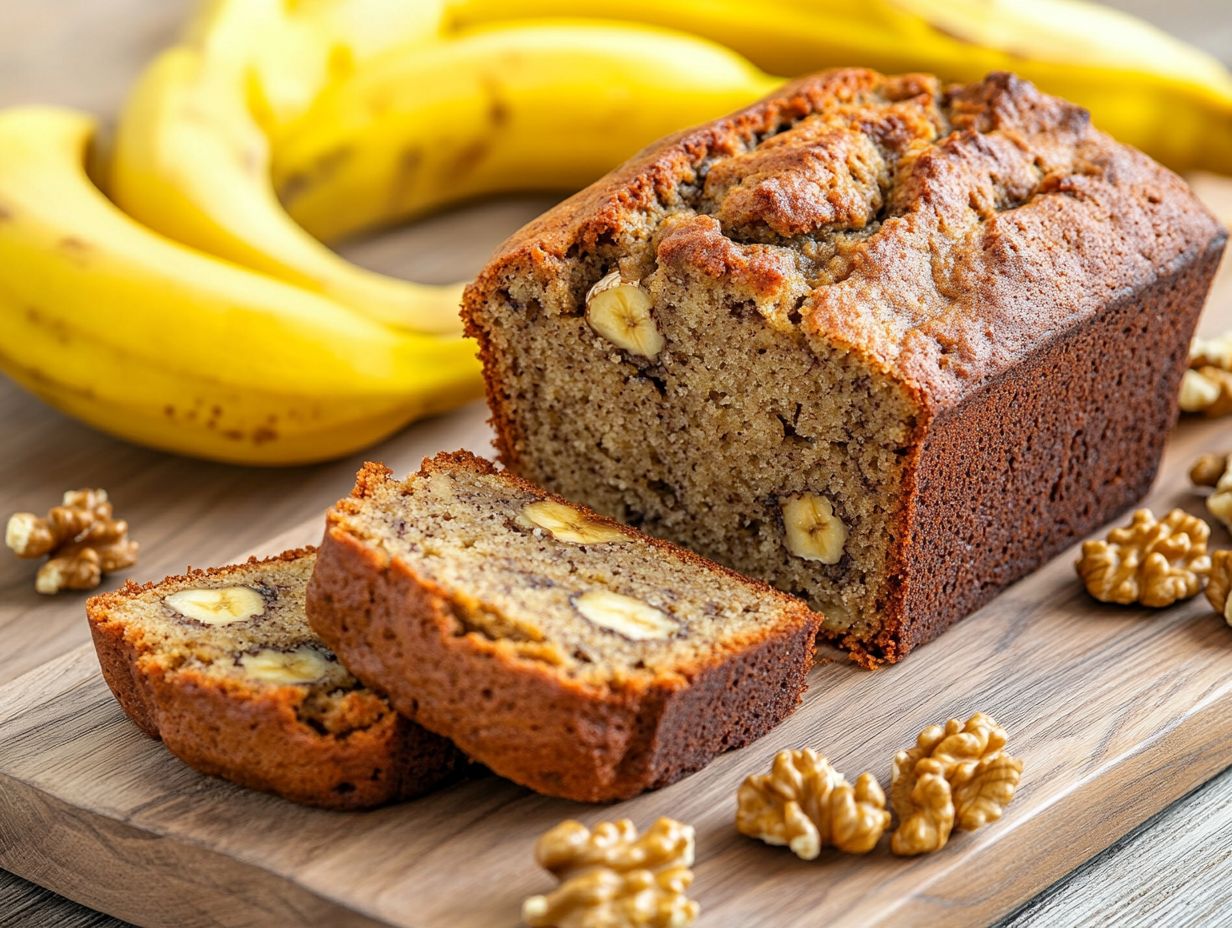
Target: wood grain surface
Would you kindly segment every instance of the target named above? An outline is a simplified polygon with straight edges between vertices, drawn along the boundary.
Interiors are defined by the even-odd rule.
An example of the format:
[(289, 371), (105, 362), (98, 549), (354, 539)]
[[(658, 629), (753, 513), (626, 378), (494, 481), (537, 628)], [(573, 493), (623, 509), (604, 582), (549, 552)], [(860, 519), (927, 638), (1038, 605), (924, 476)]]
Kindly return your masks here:
[[(145, 547), (135, 575), (145, 579), (178, 570), (188, 563), (215, 563), (267, 541), (289, 525), (312, 519), (347, 487), (360, 457), (311, 468), (255, 470), (194, 462), (125, 445), (78, 425), (0, 381), (0, 420), (7, 434), (0, 457), (0, 511), (46, 508), (69, 486), (97, 483), (108, 487)], [(72, 867), (83, 849), (106, 834), (156, 864), (139, 875), (137, 898), (158, 897), (153, 885), (167, 871), (166, 897), (186, 879), (175, 875), (174, 841), (145, 827), (164, 811), (177, 823), (209, 816), (191, 806), (203, 798), (224, 797), (227, 807), (295, 809), (277, 800), (249, 796), (176, 767), (159, 766), (160, 747), (139, 737), (100, 700), (90, 701), (89, 661), (77, 656), (75, 685), (63, 698), (89, 710), (81, 719), (47, 710), (47, 732), (65, 744), (52, 754), (13, 765), (38, 733), (21, 728), (10, 708), (0, 707), (0, 766), (18, 773), (0, 784), (0, 865), (15, 866), (46, 883), (63, 887), (96, 904), (130, 893), (109, 869), (91, 870), (92, 880)], [(1105, 912), (1121, 924), (1232, 924), (1228, 863), (1232, 858), (1232, 774), (1223, 774), (1123, 839), (1008, 919), (1013, 926), (1106, 924)], [(30, 101), (68, 103), (108, 115), (143, 62), (170, 39), (193, 0), (0, 0), (0, 105)], [(546, 205), (546, 200), (517, 200), (470, 208), (346, 250), (351, 258), (385, 270), (430, 281), (470, 275), (500, 238)], [(30, 564), (0, 558), (0, 688), (8, 694), (36, 680), (27, 676), (15, 687), (2, 685), (87, 641), (79, 598), (41, 598), (32, 592)], [(1183, 757), (1154, 753), (1163, 742), (1156, 740), (1137, 752), (1159, 763), (1155, 769), (1130, 759), (1095, 770), (1121, 811), (1098, 815), (1081, 850), (1041, 853), (1039, 887), (1111, 841), (1147, 813), (1128, 800), (1164, 785), (1147, 804), (1156, 809), (1203, 777), (1205, 767), (1186, 766)], [(78, 736), (97, 749), (109, 749), (112, 735), (136, 758), (137, 767), (114, 766), (129, 800), (153, 778), (176, 786), (149, 796), (144, 806), (96, 802), (86, 822), (77, 814), (61, 815), (56, 793), (38, 784), (85, 761), (70, 749)], [(115, 926), (122, 924), (0, 871), (0, 927)], [(421, 454), (462, 444), (481, 450), (487, 439), (478, 407), (410, 430), (369, 453), (404, 471), (413, 467)], [(1202, 0), (1155, 4), (1150, 0), (1121, 1), (1232, 60), (1232, 19)], [(955, 919), (989, 919), (1026, 899), (1030, 891), (1019, 886), (993, 904), (963, 902), (953, 911), (913, 899), (912, 908), (941, 924)], [(702, 849), (703, 860), (727, 861), (745, 842), (719, 828), (730, 815), (730, 796), (698, 787), (717, 807), (703, 835), (720, 835), (717, 844)], [(918, 712), (961, 696), (925, 688), (892, 712), (887, 706), (863, 724), (896, 722), (904, 732), (921, 722)], [(1113, 711), (1106, 761), (1155, 719), (1130, 700)], [(335, 912), (309, 889), (296, 889), (275, 873), (276, 899), (306, 916), (315, 904), (320, 915)], [(487, 852), (509, 860), (527, 887), (546, 888), (546, 880), (526, 867), (528, 844), (509, 842)], [(1033, 782), (1007, 826), (1021, 836), (1049, 815), (1035, 810), (1042, 786)], [(866, 756), (884, 776), (885, 758), (878, 760), (876, 745), (843, 740), (845, 755), (829, 744), (830, 720), (824, 724), (828, 748), (854, 769)], [(212, 864), (191, 885), (218, 881), (209, 889), (220, 897), (235, 895), (227, 862), (204, 855)], [(826, 862), (776, 891), (799, 896), (801, 880), (819, 879), (825, 898), (843, 895), (829, 886), (840, 874)], [(728, 875), (710, 864), (698, 881), (709, 924), (721, 924), (710, 890)], [(1226, 286), (1203, 325), (1212, 330), (1232, 324), (1232, 302)], [(1086, 685), (1067, 677), (1031, 684), (1070, 693), (1071, 704), (1084, 701)], [(753, 875), (805, 867), (767, 850)], [(227, 924), (270, 910), (262, 896), (250, 907), (226, 903)], [(391, 815), (390, 831), (408, 843), (416, 828), (392, 810), (371, 815), (381, 822)], [(1219, 442), (1211, 426), (1181, 431), (1178, 442)], [(497, 925), (515, 922), (512, 894), (499, 900)], [(747, 751), (723, 760), (722, 777), (737, 777)], [(1225, 185), (1206, 181), (1201, 190), (1210, 198), (1232, 200)], [(926, 895), (958, 876), (952, 873), (928, 876)], [(391, 903), (415, 912), (418, 901), (394, 890)], [(786, 730), (748, 751), (769, 754)], [(1016, 588), (997, 602), (1024, 609)], [(1184, 465), (1182, 443), (1170, 451), (1173, 469)], [(94, 814), (120, 827), (95, 833)], [(483, 801), (477, 809), (490, 808), (482, 784), (468, 785)], [(70, 855), (57, 864), (51, 836)], [(1181, 683), (1174, 679), (1160, 684), (1172, 697)], [(120, 907), (111, 910), (146, 922), (142, 915)], [(994, 651), (990, 664), (1007, 664), (1007, 656)], [(1157, 698), (1143, 685), (1138, 703)], [(1024, 715), (1008, 714), (1005, 720), (1013, 729)], [(692, 779), (674, 789), (687, 799)], [(981, 854), (978, 866), (991, 867), (995, 858)], [(1197, 613), (1180, 621), (1202, 627)], [(1177, 728), (1193, 728), (1189, 716)], [(1112, 781), (1104, 770), (1120, 771)]]

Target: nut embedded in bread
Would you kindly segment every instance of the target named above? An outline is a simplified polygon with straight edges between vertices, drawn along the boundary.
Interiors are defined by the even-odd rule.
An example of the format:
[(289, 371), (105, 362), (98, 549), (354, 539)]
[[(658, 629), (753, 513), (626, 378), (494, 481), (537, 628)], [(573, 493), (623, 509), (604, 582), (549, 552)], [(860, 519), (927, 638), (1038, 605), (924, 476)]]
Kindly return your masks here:
[(306, 804), (339, 809), (363, 808), (420, 794), (450, 777), (465, 761), (453, 745), (394, 712), (384, 698), (361, 685), (309, 629), (304, 612), (304, 592), (316, 556), (309, 549), (287, 552), (273, 559), (189, 573), (144, 586), (130, 583), (116, 592), (92, 597), (86, 607), (103, 674), (124, 710), (149, 736), (161, 737), (170, 751), (197, 770)]
[(333, 507), (306, 600), (312, 627), (360, 679), (388, 693), (393, 705), (508, 779), (547, 794), (588, 802), (622, 798), (669, 783), (768, 731), (797, 706), (812, 658), (812, 641), (820, 619), (797, 600), (554, 497), (464, 452), (435, 458), (403, 483), (374, 463), (361, 470), (353, 495)]
[(1005, 73), (952, 88), (927, 75), (885, 76), (866, 70), (841, 70), (804, 78), (742, 112), (665, 140), (525, 227), (505, 244), (465, 294), (463, 316), (480, 347), (501, 460), (526, 479), (809, 600), (827, 616), (822, 631), (865, 663), (896, 660), (1143, 495), (1155, 474), (1164, 438), (1177, 414), (1175, 399), (1193, 329), (1226, 236), (1179, 177), (1093, 128), (1086, 112)]

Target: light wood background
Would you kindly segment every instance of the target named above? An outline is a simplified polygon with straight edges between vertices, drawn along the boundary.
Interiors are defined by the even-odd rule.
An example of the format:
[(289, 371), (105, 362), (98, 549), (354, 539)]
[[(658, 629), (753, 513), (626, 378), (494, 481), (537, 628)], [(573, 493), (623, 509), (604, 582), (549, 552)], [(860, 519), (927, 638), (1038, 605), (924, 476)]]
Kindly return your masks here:
[[(5, 437), (0, 454), (0, 517), (16, 509), (45, 509), (67, 488), (87, 484), (106, 486), (144, 546), (138, 575), (155, 578), (191, 563), (214, 563), (261, 544), (287, 526), (312, 517), (347, 488), (360, 457), (317, 467), (263, 471), (194, 462), (125, 445), (74, 423), (0, 380), (0, 421)], [(1232, 774), (1216, 778), (1075, 872), (1008, 919), (1014, 925), (1082, 924), (1113, 920), (1143, 924), (1217, 924), (1232, 908)], [(20, 102), (62, 102), (109, 114), (142, 63), (170, 39), (191, 3), (181, 0), (0, 0), (0, 106)], [(348, 250), (351, 256), (374, 267), (428, 280), (456, 279), (471, 274), (498, 240), (545, 205), (545, 200), (516, 200), (472, 208)], [(0, 558), (0, 684), (88, 640), (80, 611), (33, 594), (29, 564)], [(0, 926), (111, 925), (120, 924), (0, 872)], [(368, 453), (402, 470), (415, 466), (421, 455), (458, 440), (458, 421), (473, 422), (462, 441), (481, 451), (487, 438), (474, 408), (455, 418), (422, 424)], [(1232, 60), (1232, 20), (1222, 3), (1177, 2), (1167, 5), (1166, 26)], [(1163, 12), (1142, 0), (1124, 0), (1147, 15)]]

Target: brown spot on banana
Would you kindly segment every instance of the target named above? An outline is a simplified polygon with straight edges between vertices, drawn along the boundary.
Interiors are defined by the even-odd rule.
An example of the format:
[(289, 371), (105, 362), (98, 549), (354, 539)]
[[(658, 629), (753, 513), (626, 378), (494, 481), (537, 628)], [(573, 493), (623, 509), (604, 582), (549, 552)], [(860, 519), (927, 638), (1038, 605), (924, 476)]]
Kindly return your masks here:
[(303, 170), (294, 172), (279, 184), (276, 190), (278, 198), (284, 205), (288, 205), (316, 185), (327, 180), (341, 168), (352, 156), (351, 147), (343, 145), (330, 150), (316, 157), (310, 166)]
[(480, 139), (470, 143), (460, 150), (450, 167), (449, 175), (454, 178), (461, 178), (474, 169), (490, 151), (491, 147), (488, 141)]
[(502, 95), (500, 82), (495, 78), (486, 74), (482, 79), (482, 85), (489, 101), (488, 106), (488, 120), (494, 129), (500, 129), (510, 121), (511, 115), (511, 108)]
[(277, 187), (276, 194), (280, 202), (285, 206), (290, 205), (310, 188), (311, 182), (307, 173), (303, 171), (296, 171), (287, 176)]
[(59, 239), (57, 243), (57, 248), (64, 252), (69, 258), (79, 264), (85, 264), (94, 248), (91, 244), (76, 236), (66, 236)]
[(390, 189), (390, 201), (394, 204), (402, 204), (410, 201), (412, 197), (412, 191), (423, 160), (423, 150), (418, 146), (408, 146), (399, 154)]
[(96, 399), (96, 394), (93, 388), (61, 383), (38, 367), (33, 367), (21, 362), (14, 356), (0, 351), (0, 363), (15, 379), (28, 381), (24, 385), (38, 396), (52, 402), (57, 395), (67, 394), (88, 400)]
[(511, 116), (511, 108), (504, 100), (498, 97), (493, 97), (489, 107), (488, 115), (493, 127), (498, 129), (509, 123)]
[(47, 330), (61, 345), (68, 345), (72, 340), (68, 323), (64, 320), (47, 316), (36, 306), (27, 306), (25, 310), (27, 321), (33, 326)]

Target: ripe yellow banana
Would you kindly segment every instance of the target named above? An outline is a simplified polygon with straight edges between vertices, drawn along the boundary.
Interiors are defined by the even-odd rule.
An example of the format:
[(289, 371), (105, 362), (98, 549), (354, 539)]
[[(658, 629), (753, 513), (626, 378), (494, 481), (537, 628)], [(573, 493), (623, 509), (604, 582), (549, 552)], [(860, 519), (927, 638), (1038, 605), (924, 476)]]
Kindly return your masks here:
[(481, 23), (560, 15), (637, 20), (684, 30), (719, 42), (773, 73), (794, 75), (833, 66), (864, 65), (887, 71), (927, 70), (950, 80), (974, 80), (993, 70), (1012, 70), (1046, 90), (1090, 107), (1097, 125), (1122, 141), (1137, 146), (1176, 170), (1204, 169), (1232, 173), (1232, 76), (1216, 59), (1127, 14), (1080, 0), (759, 0), (525, 0), (448, 0), (449, 30)]
[(720, 46), (678, 33), (633, 24), (549, 21), (477, 29), (409, 53), (388, 54), (326, 89), (312, 106), (273, 139), (273, 178), (285, 207), (306, 230), (327, 241), (364, 229), (414, 217), (448, 203), (495, 192), (580, 189), (659, 136), (723, 114), (770, 91), (776, 82)]
[(249, 102), (258, 121), (270, 132), (302, 111), (325, 85), (348, 75), (366, 61), (396, 47), (406, 47), (439, 38), (443, 24), (444, 0), (212, 0), (207, 1), (188, 25), (183, 43), (204, 53), (212, 69), (234, 71), (251, 95)]
[(225, 461), (286, 465), (326, 459), (364, 448), (417, 417), (445, 409), (478, 394), (478, 367), (471, 344), (461, 339), (408, 334), (379, 325), (326, 298), (197, 252), (148, 230), (116, 208), (89, 180), (84, 164), (95, 129), (93, 118), (68, 110), (32, 107), (0, 111), (0, 330), (0, 370), (50, 403), (107, 432), (159, 448)]
[(458, 286), (425, 286), (355, 268), (288, 220), (271, 189), (267, 175), (270, 153), (267, 135), (298, 115), (328, 82), (338, 80), (360, 63), (394, 45), (412, 44), (435, 37), (439, 23), (439, 2), (406, 4), (385, 0), (322, 0), (289, 8), (280, 0), (222, 0), (207, 10), (192, 30), (193, 40), (164, 52), (142, 76), (122, 112), (114, 142), (108, 188), (113, 199), (131, 216), (176, 240), (325, 295), (385, 323), (421, 332), (458, 333)]

